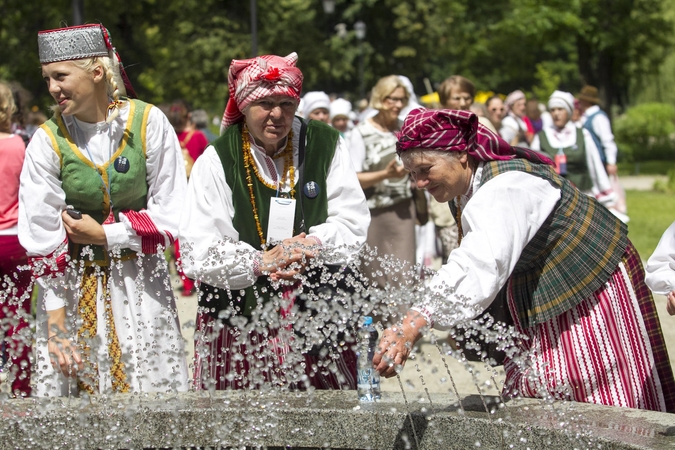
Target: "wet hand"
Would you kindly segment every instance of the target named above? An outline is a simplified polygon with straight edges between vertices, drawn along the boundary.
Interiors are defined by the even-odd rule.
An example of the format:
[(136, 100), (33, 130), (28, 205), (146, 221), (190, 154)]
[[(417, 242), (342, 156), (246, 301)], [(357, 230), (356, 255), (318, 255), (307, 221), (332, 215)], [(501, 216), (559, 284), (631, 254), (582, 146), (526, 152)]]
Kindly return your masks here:
[(675, 290), (670, 292), (667, 296), (667, 311), (671, 316), (675, 314)]
[(294, 252), (299, 252), (303, 254), (307, 260), (315, 257), (316, 252), (318, 249), (318, 244), (316, 240), (307, 237), (306, 233), (303, 232), (291, 238), (286, 239), (282, 242), (282, 246), (287, 249)]
[(90, 216), (86, 214), (82, 214), (82, 219), (74, 219), (68, 215), (64, 210), (62, 213), (62, 220), (69, 239), (70, 241), (80, 244), (107, 245), (107, 240), (106, 235), (102, 225), (100, 224)]
[(67, 377), (75, 377), (78, 371), (82, 371), (84, 367), (83, 361), (81, 356), (69, 339), (59, 337), (56, 334), (48, 339), (48, 350), (50, 357), (50, 361), (55, 370)]
[(403, 331), (401, 326), (397, 325), (389, 328), (384, 331), (380, 340), (379, 349), (375, 352), (373, 360), (373, 366), (380, 374), (386, 378), (392, 377), (398, 374), (402, 369), (409, 355), (415, 340), (414, 337), (407, 336)]
[(396, 325), (384, 331), (380, 340), (379, 348), (375, 353), (373, 360), (373, 367), (383, 376), (387, 378), (392, 377), (399, 373), (402, 369), (414, 345), (422, 336), (422, 331), (428, 327), (428, 323), (422, 314), (413, 310), (409, 310), (400, 325)]
[(269, 250), (264, 252), (262, 258), (260, 269), (261, 272), (268, 275), (272, 280), (289, 279), (293, 278), (302, 270), (303, 252), (297, 249), (290, 249), (281, 244)]

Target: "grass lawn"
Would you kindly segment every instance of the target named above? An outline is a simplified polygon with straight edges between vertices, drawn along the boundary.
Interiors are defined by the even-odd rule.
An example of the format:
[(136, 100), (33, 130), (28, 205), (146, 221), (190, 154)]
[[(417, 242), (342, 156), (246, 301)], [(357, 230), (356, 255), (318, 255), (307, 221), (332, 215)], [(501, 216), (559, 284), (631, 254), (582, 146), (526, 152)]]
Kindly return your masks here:
[(630, 218), (628, 225), (629, 237), (637, 249), (644, 262), (650, 257), (657, 245), (662, 235), (675, 219), (675, 195), (648, 191), (626, 191), (628, 211)]
[(619, 176), (624, 175), (667, 175), (669, 170), (675, 169), (675, 161), (646, 161), (638, 163), (628, 163), (622, 162), (618, 163)]

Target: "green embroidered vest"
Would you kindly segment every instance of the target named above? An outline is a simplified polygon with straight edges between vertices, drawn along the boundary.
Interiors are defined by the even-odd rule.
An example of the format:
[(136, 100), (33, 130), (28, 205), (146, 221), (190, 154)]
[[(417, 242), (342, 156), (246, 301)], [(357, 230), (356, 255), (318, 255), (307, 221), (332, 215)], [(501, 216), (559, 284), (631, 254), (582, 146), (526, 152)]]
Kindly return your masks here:
[[(296, 209), (293, 235), (298, 234), (303, 220), (300, 205), (302, 200), (304, 215), (304, 225), (306, 230), (314, 226), (325, 222), (328, 216), (326, 189), (326, 179), (334, 154), (339, 135), (336, 130), (320, 121), (313, 120), (308, 123), (307, 127), (303, 182), (315, 181), (319, 187), (319, 195), (314, 198), (307, 197), (303, 192), (303, 186), (295, 186)], [(261, 249), (261, 245), (251, 203), (243, 158), (241, 132), (243, 123), (228, 128), (222, 136), (212, 143), (222, 163), (226, 180), (232, 192), (234, 213), (233, 225), (239, 234), (239, 240), (247, 243), (257, 249)], [(211, 313), (217, 315), (218, 311), (234, 306), (240, 314), (249, 316), (259, 302), (265, 302), (270, 298), (271, 290), (266, 276), (260, 276), (253, 286), (241, 291), (226, 293), (208, 286), (205, 291), (213, 295), (200, 295), (200, 306), (211, 309)], [(251, 176), (256, 206), (263, 235), (267, 236), (270, 199), (276, 196), (276, 190), (268, 188), (257, 177), (251, 167)]]
[[(575, 145), (571, 147), (562, 148), (563, 153), (566, 155), (567, 165), (567, 174), (565, 177), (581, 191), (588, 191), (593, 187), (587, 162), (584, 137), (582, 128), (576, 130), (577, 135)], [(540, 131), (538, 134), (542, 151), (549, 155), (553, 161), (555, 157), (560, 148), (555, 148), (550, 144), (544, 131)]]
[[(520, 323), (525, 327), (531, 327), (545, 322), (574, 307), (593, 295), (610, 277), (620, 262), (628, 244), (627, 227), (603, 206), (594, 199), (582, 193), (567, 180), (557, 175), (553, 167), (518, 158), (513, 160), (486, 162), (482, 171), (481, 186), (502, 173), (513, 171), (521, 171), (543, 178), (561, 190), (561, 198), (552, 212), (533, 238), (526, 246), (509, 279), (496, 298), (494, 304), (506, 303), (506, 289), (511, 289), (515, 300)], [(450, 208), (456, 211), (453, 201)]]
[[(152, 105), (134, 99), (128, 99), (130, 111), (124, 134), (117, 149), (109, 161), (101, 165), (93, 164), (78, 148), (67, 129), (60, 114), (58, 114), (41, 126), (51, 139), (53, 147), (61, 162), (61, 175), (62, 187), (66, 195), (65, 202), (84, 214), (88, 214), (98, 222), (102, 224), (109, 215), (111, 199), (103, 183), (108, 187), (114, 208), (115, 219), (119, 220), (119, 211), (127, 209), (139, 211), (147, 206), (146, 153), (145, 147), (147, 118)], [(92, 256), (82, 256), (82, 250), (87, 247), (93, 250), (93, 263), (104, 266), (109, 264), (109, 255), (103, 246), (85, 246), (70, 242), (70, 258), (81, 258), (88, 262), (92, 261)], [(125, 173), (118, 172), (114, 167), (115, 160), (122, 155), (129, 160), (129, 170)], [(132, 257), (135, 253), (128, 249), (122, 249), (121, 258)]]

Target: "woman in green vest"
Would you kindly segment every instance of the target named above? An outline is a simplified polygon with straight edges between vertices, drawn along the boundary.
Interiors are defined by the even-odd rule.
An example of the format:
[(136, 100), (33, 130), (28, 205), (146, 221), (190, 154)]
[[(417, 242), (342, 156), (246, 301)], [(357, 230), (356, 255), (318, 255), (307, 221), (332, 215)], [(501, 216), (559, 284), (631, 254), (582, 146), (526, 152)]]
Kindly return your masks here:
[(601, 160), (600, 154), (592, 137), (587, 130), (576, 127), (571, 119), (574, 108), (574, 97), (571, 93), (560, 91), (554, 91), (549, 100), (548, 106), (553, 122), (552, 126), (544, 127), (535, 137), (530, 147), (531, 149), (544, 152), (554, 161), (556, 172), (563, 177), (569, 180), (573, 185), (586, 194), (594, 197), (602, 204), (623, 221), (627, 223), (628, 217), (614, 208), (617, 198)]
[[(285, 57), (267, 55), (245, 60), (232, 60), (228, 81), (230, 94), (219, 139), (213, 142), (193, 167), (180, 226), (183, 271), (201, 285), (195, 348), (195, 384), (198, 389), (234, 389), (273, 386), (326, 389), (355, 388), (356, 359), (351, 345), (339, 338), (335, 316), (329, 322), (317, 316), (296, 315), (299, 300), (306, 304), (323, 289), (313, 281), (314, 261), (324, 261), (340, 264), (348, 262), (365, 242), (370, 217), (365, 199), (344, 142), (337, 130), (317, 120), (306, 122), (295, 116), (302, 86), (302, 73), (296, 67), (297, 55), (293, 53)], [(315, 342), (317, 351), (297, 346), (310, 341), (309, 335), (325, 337)], [(344, 310), (346, 321), (353, 315), (349, 310)]]
[(37, 314), (37, 335), (36, 394), (53, 396), (86, 393), (175, 391), (187, 389), (187, 370), (175, 303), (163, 251), (177, 236), (179, 207), (185, 194), (186, 178), (179, 145), (171, 125), (158, 108), (124, 95), (134, 96), (106, 29), (99, 24), (39, 32), (38, 41), (42, 72), (50, 94), (56, 102), (53, 118), (38, 129), (27, 149), (21, 179), (19, 209), (19, 236), (42, 292)]
[[(653, 299), (644, 282), (644, 272), (639, 256), (627, 236), (627, 227), (593, 198), (585, 195), (554, 171), (551, 160), (539, 152), (513, 147), (481, 125), (473, 113), (443, 110), (429, 111), (420, 108), (407, 117), (398, 139), (398, 149), (418, 188), (425, 188), (440, 202), (449, 202), (460, 227), (460, 244), (429, 284), (426, 299), (415, 305), (401, 323), (385, 331), (373, 364), (384, 376), (393, 376), (400, 370), (415, 343), (427, 327), (451, 328), (458, 341), (472, 340), (469, 334), (482, 312), (501, 313), (501, 319), (510, 326), (510, 333), (503, 323), (488, 327), (494, 341), (508, 346), (503, 360), (506, 379), (503, 394), (557, 399), (662, 411), (675, 411), (675, 384)], [(507, 335), (520, 336), (509, 343)]]

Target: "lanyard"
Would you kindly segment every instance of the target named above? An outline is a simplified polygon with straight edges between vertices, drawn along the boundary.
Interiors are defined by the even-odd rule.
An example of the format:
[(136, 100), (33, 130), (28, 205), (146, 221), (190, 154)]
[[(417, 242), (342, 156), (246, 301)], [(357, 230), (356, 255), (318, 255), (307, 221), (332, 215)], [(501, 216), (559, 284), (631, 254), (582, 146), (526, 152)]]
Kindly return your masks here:
[[(105, 181), (102, 176), (100, 169), (96, 168), (96, 173), (98, 174), (102, 184), (105, 189), (109, 199), (110, 205), (110, 210), (111, 214), (114, 209), (113, 201), (110, 190), (109, 185), (112, 181), (110, 175), (110, 164), (108, 164), (106, 171), (108, 175), (108, 185)], [(112, 124), (106, 124), (108, 128), (109, 149), (109, 153), (108, 162), (112, 159), (113, 138), (112, 140)], [(97, 165), (93, 158), (89, 148), (88, 140), (84, 143), (84, 147), (90, 160), (95, 166)], [(84, 133), (77, 123), (77, 119), (73, 117), (73, 121), (81, 137), (85, 137)]]

